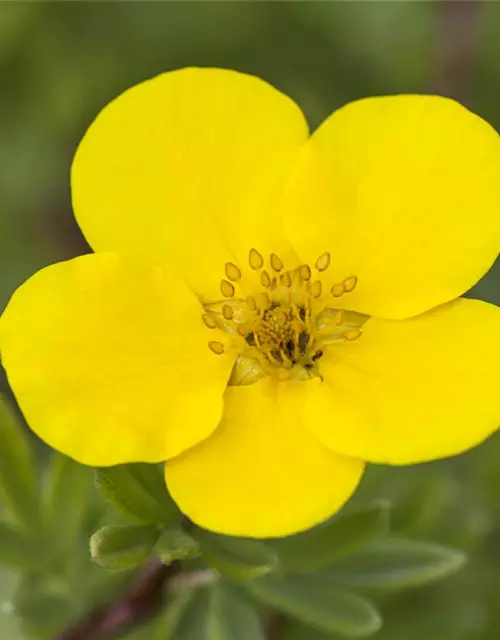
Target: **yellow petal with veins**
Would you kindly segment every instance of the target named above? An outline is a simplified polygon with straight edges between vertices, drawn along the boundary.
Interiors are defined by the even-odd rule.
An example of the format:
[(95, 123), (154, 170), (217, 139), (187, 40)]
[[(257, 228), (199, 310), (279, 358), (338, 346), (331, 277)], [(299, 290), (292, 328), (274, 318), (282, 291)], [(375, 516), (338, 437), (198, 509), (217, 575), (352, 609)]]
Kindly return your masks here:
[(103, 109), (85, 135), (78, 149), (72, 168), (72, 197), (77, 220), (93, 250), (131, 253), (164, 266), (185, 280), (195, 292), (207, 299), (219, 299), (218, 285), (227, 262), (241, 270), (249, 270), (248, 253), (252, 246), (267, 255), (276, 251), (289, 265), (293, 254), (284, 234), (277, 204), (290, 168), (308, 137), (308, 127), (300, 109), (287, 97), (260, 79), (230, 70), (199, 68), (190, 68), (163, 74), (129, 89)]
[(325, 382), (309, 397), (306, 413), (309, 428), (333, 451), (379, 463), (406, 464), (426, 461), (458, 454), (478, 444), (497, 429), (500, 424), (500, 308), (477, 300), (458, 299), (415, 318), (401, 321), (382, 320), (373, 318), (364, 324), (362, 335), (357, 341), (327, 348), (319, 366)]
[(494, 262), (500, 245), (500, 137), (487, 123), (454, 101), (440, 97), (407, 95), (363, 99), (341, 108), (323, 123), (310, 139), (289, 183), (283, 206), (286, 232), (302, 261), (311, 264), (325, 251), (331, 251), (331, 263), (323, 278), (324, 287), (332, 289), (338, 306), (371, 315), (398, 319), (412, 316), (458, 297), (475, 284)]
[(234, 354), (217, 355), (209, 349), (208, 340), (221, 333), (207, 328), (202, 319), (203, 309), (193, 293), (178, 279), (158, 268), (151, 268), (107, 254), (85, 255), (41, 270), (17, 290), (0, 320), (0, 353), (12, 388), (29, 425), (49, 445), (85, 464), (103, 466), (134, 461), (158, 462), (177, 454), (208, 436), (218, 423), (222, 412), (224, 388), (234, 361)]
[(225, 410), (221, 423), (213, 435), (204, 442), (166, 464), (166, 478), (168, 487), (181, 510), (200, 526), (221, 533), (259, 538), (288, 535), (314, 526), (339, 510), (355, 489), (361, 477), (364, 465), (361, 461), (335, 454), (319, 443), (304, 424), (303, 402), (316, 383), (280, 383), (270, 377), (247, 386), (228, 387), (225, 397)]

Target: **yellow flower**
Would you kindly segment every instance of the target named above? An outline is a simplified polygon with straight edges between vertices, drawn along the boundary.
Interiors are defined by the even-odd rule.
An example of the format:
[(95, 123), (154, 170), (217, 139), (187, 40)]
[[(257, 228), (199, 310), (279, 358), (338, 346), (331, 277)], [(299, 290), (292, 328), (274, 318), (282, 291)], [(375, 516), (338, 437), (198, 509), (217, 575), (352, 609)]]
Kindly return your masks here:
[(182, 511), (201, 526), (229, 534), (261, 537), (286, 535), (322, 522), (342, 506), (359, 482), (365, 462), (407, 464), (454, 455), (476, 445), (496, 429), (500, 415), (500, 310), (482, 301), (457, 299), (487, 271), (497, 256), (500, 233), (500, 139), (489, 125), (452, 100), (431, 96), (398, 96), (363, 99), (334, 112), (310, 138), (302, 112), (290, 99), (257, 78), (227, 70), (187, 69), (165, 74), (130, 89), (107, 106), (90, 127), (77, 152), (71, 173), (75, 216), (95, 253), (51, 266), (37, 273), (15, 293), (0, 321), (0, 349), (9, 380), (30, 426), (49, 445), (84, 463), (99, 466), (135, 461), (166, 462), (166, 483)]

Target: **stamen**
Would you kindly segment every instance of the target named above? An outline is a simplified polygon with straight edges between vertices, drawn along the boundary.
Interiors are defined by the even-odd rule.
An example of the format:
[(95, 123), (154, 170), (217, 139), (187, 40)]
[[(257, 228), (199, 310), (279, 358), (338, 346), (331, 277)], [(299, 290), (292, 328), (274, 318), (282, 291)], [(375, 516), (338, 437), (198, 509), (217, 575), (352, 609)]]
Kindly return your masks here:
[(357, 284), (357, 277), (355, 276), (350, 276), (343, 281), (343, 285), (345, 292), (349, 293), (353, 291)]
[(214, 317), (207, 313), (202, 316), (202, 318), (204, 323), (208, 328), (212, 329), (216, 328), (217, 324), (214, 318)]
[(223, 343), (216, 341), (210, 341), (208, 344), (209, 347), (215, 354), (220, 355), (224, 353), (224, 347)]
[(283, 361), (283, 364), (289, 368), (291, 368), (292, 367), (294, 363), (293, 362), (286, 353), (283, 349), (280, 349), (280, 354)]
[(234, 294), (235, 293), (235, 289), (233, 285), (228, 281), (226, 280), (222, 280), (220, 286), (220, 290), (222, 295), (227, 298), (231, 298)]
[(266, 308), (270, 306), (270, 298), (267, 292), (260, 292), (255, 298), (258, 307), (262, 309), (262, 308)]
[(232, 320), (234, 316), (234, 312), (232, 307), (229, 305), (224, 305), (222, 310), (224, 318), (228, 320)]
[(302, 327), (302, 323), (304, 323), (306, 318), (306, 312), (304, 308), (305, 307), (298, 307), (297, 305), (293, 304), (291, 306), (293, 316), (299, 323), (299, 327)]
[(257, 304), (254, 297), (250, 296), (249, 295), (246, 299), (247, 305), (249, 306), (250, 310), (255, 311), (257, 308)]
[(251, 346), (255, 346), (256, 342), (255, 341), (255, 336), (254, 332), (251, 332), (245, 335), (245, 339), (248, 345)]
[(261, 269), (264, 263), (264, 260), (262, 256), (257, 250), (252, 248), (249, 253), (249, 261), (250, 267), (254, 270), (256, 270)]
[(354, 331), (350, 331), (345, 334), (344, 333), (344, 338), (349, 341), (353, 341), (359, 338), (362, 334), (362, 332), (358, 330)]
[(302, 280), (304, 281), (308, 281), (311, 277), (311, 270), (309, 266), (310, 265), (304, 264), (299, 267), (299, 274)]
[(283, 269), (283, 263), (281, 259), (276, 254), (272, 253), (271, 252), (270, 261), (271, 267), (274, 271), (279, 272)]
[(268, 273), (265, 270), (261, 272), (260, 278), (260, 282), (263, 287), (268, 288), (270, 287), (271, 283), (271, 278)]
[(324, 271), (329, 267), (331, 258), (331, 254), (329, 252), (325, 252), (327, 253), (322, 254), (317, 260), (315, 264), (315, 268), (319, 271)]
[(308, 344), (309, 342), (310, 336), (307, 332), (303, 331), (301, 331), (298, 336), (298, 338), (297, 343), (298, 341), (299, 350), (302, 354), (306, 353)]
[(225, 264), (225, 273), (228, 280), (234, 281), (238, 281), (242, 276), (241, 270), (233, 263), (229, 262)]
[(322, 292), (322, 284), (320, 280), (313, 282), (310, 289), (310, 293), (311, 297), (315, 298), (319, 298), (321, 296)]
[(331, 292), (334, 297), (341, 297), (344, 293), (344, 284), (342, 283), (336, 283), (338, 284), (334, 284), (331, 288)]
[[(220, 281), (220, 290), (222, 294), (219, 299), (205, 304), (202, 320), (208, 329), (220, 329), (231, 335), (239, 354), (238, 359), (255, 363), (250, 367), (253, 373), (257, 366), (257, 378), (252, 374), (249, 381), (242, 382), (241, 370), (231, 384), (249, 384), (264, 376), (272, 375), (280, 379), (308, 380), (314, 377), (321, 377), (321, 358), (331, 344), (357, 340), (362, 334), (362, 325), (365, 318), (339, 309), (340, 304), (330, 298), (330, 303), (322, 296), (327, 293), (337, 298), (354, 290), (357, 285), (357, 277), (353, 275), (326, 287), (321, 274), (331, 266), (331, 252), (322, 253), (314, 263), (302, 265), (285, 270), (284, 261), (275, 253), (266, 254), (266, 261), (261, 253), (252, 248), (248, 255), (250, 266), (256, 273), (249, 286), (261, 283), (253, 291), (252, 295), (243, 294), (236, 283), (242, 280), (246, 267), (240, 268), (237, 263), (228, 261), (224, 265), (225, 278)], [(220, 336), (212, 334), (218, 340), (208, 341), (208, 348), (217, 355), (232, 352), (231, 344), (221, 340)]]
[(245, 326), (241, 324), (237, 326), (237, 333), (243, 337), (245, 337), (247, 333), (247, 330)]

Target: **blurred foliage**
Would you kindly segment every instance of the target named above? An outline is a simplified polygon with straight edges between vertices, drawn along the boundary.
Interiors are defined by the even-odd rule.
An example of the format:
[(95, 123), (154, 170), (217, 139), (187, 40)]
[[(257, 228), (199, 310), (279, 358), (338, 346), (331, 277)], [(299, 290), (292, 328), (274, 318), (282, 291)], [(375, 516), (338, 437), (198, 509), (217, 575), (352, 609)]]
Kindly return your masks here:
[[(377, 594), (435, 582), (460, 570), (466, 561), (463, 553), (442, 545), (394, 536), (390, 533), (387, 503), (376, 503), (348, 508), (312, 530), (277, 540), (257, 540), (220, 535), (201, 529), (182, 516), (175, 506), (164, 483), (161, 466), (136, 463), (95, 470), (93, 483), (91, 470), (54, 451), (44, 466), (42, 483), (35, 483), (36, 468), (27, 434), (6, 401), (0, 396), (0, 429), (2, 436), (0, 467), (9, 471), (0, 475), (0, 487), (5, 505), (37, 504), (28, 518), (26, 509), (5, 510), (0, 521), (0, 563), (11, 569), (4, 577), (9, 590), (0, 609), (0, 624), (15, 625), (14, 637), (48, 640), (109, 599), (119, 603), (114, 615), (124, 620), (155, 583), (146, 581), (163, 571), (162, 562), (168, 565), (159, 609), (144, 610), (149, 616), (142, 627), (133, 626), (130, 637), (139, 640), (265, 640), (265, 619), (295, 620), (329, 637), (366, 638), (381, 629), (383, 619), (371, 598)], [(125, 585), (135, 585), (135, 595), (125, 594)], [(91, 631), (83, 638), (93, 640)]]
[[(497, 437), (458, 459), (403, 469), (371, 467), (349, 510), (330, 522), (305, 549), (297, 539), (263, 546), (231, 543), (195, 529), (183, 531), (176, 527), (178, 513), (161, 502), (169, 500), (158, 478), (123, 488), (152, 469), (136, 468), (131, 475), (118, 468), (96, 482), (109, 506), (95, 490), (91, 471), (25, 438), (2, 406), (0, 464), (0, 584), (0, 637), (10, 640), (48, 638), (90, 609), (116, 596), (135, 576), (134, 564), (153, 550), (166, 560), (183, 558), (189, 571), (200, 571), (206, 561), (226, 575), (221, 585), (177, 593), (160, 617), (123, 637), (127, 640), (202, 640), (208, 627), (211, 639), (263, 640), (253, 601), (265, 600), (284, 613), (280, 623), (280, 640), (326, 640), (325, 627), (333, 624), (377, 626), (375, 610), (362, 599), (367, 595), (384, 616), (384, 627), (376, 637), (384, 640), (497, 640), (500, 635), (500, 466), (500, 441)], [(314, 126), (342, 103), (367, 95), (426, 91), (435, 86), (440, 68), (439, 45), (444, 29), (437, 2), (126, 2), (64, 3), (3, 1), (0, 6), (0, 312), (13, 290), (39, 267), (89, 250), (70, 213), (69, 169), (77, 143), (97, 112), (112, 98), (129, 86), (163, 71), (189, 65), (230, 67), (259, 75), (296, 99)], [(429, 540), (466, 551), (470, 561), (459, 575), (430, 586), (395, 593), (367, 588), (366, 578), (377, 573), (370, 541), (387, 527), (387, 509), (374, 501), (382, 499), (390, 504), (391, 529), (398, 537)], [(316, 590), (304, 582), (282, 585), (272, 577), (277, 564), (300, 574), (312, 548), (320, 554), (306, 562), (327, 569), (338, 561), (343, 547), (348, 554), (363, 553), (371, 558), (365, 572), (366, 595), (358, 577), (355, 597), (336, 600), (339, 613), (307, 610), (301, 620), (324, 620), (317, 632), (290, 617), (297, 589)], [(500, 72), (500, 4), (484, 3), (475, 45), (471, 84), (459, 87), (468, 105), (500, 129), (497, 77)], [(412, 552), (413, 564), (402, 568), (417, 583), (431, 566), (446, 572), (461, 556), (443, 554), (435, 546), (442, 565), (423, 559), (417, 547)], [(475, 296), (500, 304), (500, 267), (498, 263), (472, 291)], [(101, 537), (91, 545), (95, 561), (130, 567), (124, 571), (111, 572), (90, 559), (88, 538), (99, 529)], [(394, 559), (392, 580), (402, 580), (401, 567)], [(150, 537), (138, 547), (136, 533), (141, 527)], [(172, 522), (157, 523), (157, 512), (172, 514)], [(244, 627), (249, 636), (234, 635)], [(0, 389), (7, 390), (6, 381), (0, 378)], [(235, 575), (246, 579), (234, 586)], [(319, 596), (312, 605), (322, 608)]]

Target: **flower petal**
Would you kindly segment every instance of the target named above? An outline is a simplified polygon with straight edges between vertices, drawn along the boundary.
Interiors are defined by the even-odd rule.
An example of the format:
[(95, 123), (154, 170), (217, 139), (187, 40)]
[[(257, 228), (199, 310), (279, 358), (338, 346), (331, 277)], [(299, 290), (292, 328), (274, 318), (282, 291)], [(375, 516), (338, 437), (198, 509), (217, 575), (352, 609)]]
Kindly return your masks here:
[(355, 489), (361, 477), (364, 465), (361, 461), (334, 454), (316, 440), (306, 428), (302, 417), (304, 400), (313, 385), (305, 383), (282, 383), (268, 378), (252, 385), (228, 388), (225, 397), (225, 409), (222, 421), (215, 433), (203, 443), (167, 463), (166, 468), (167, 485), (180, 508), (189, 518), (202, 527), (221, 533), (254, 537), (273, 537), (288, 535), (308, 528), (326, 519), (340, 508)]
[(365, 324), (362, 337), (353, 343), (346, 343), (326, 351), (321, 363), (324, 382), (310, 399), (307, 414), (309, 427), (332, 450), (376, 463), (406, 464), (431, 460), (458, 454), (480, 443), (500, 426), (500, 368), (500, 308), (477, 300), (458, 299), (415, 318), (402, 321), (371, 319)]
[(275, 252), (286, 258), (292, 255), (283, 231), (277, 205), (288, 170), (308, 137), (308, 128), (301, 111), (290, 99), (258, 78), (228, 70), (191, 68), (164, 74), (131, 88), (105, 107), (87, 132), (77, 151), (72, 170), (73, 204), (78, 222), (94, 250), (134, 253), (165, 266), (189, 284), (193, 290), (207, 298), (220, 298), (219, 283), (224, 274), (224, 264), (230, 260), (241, 268), (247, 266), (249, 250), (254, 247), (264, 254)]
[(218, 357), (206, 345), (213, 335), (201, 320), (202, 309), (194, 294), (179, 280), (158, 268), (143, 267), (110, 254), (84, 256), (42, 269), (17, 290), (0, 320), (0, 350), (10, 383), (29, 425), (48, 444), (83, 463), (96, 466), (138, 461), (155, 462), (177, 454), (208, 436), (220, 420), (224, 388), (235, 357), (229, 353)]
[(285, 224), (289, 238), (302, 261), (312, 263), (326, 251), (331, 251), (332, 263), (325, 275), (329, 286), (356, 275), (358, 283), (354, 291), (340, 299), (340, 305), (370, 315), (399, 319), (415, 315), (459, 296), (471, 287), (489, 268), (495, 260), (500, 243), (500, 137), (486, 122), (452, 100), (435, 96), (406, 96), (367, 98), (348, 105), (334, 113), (313, 135), (298, 164), (284, 201)]

